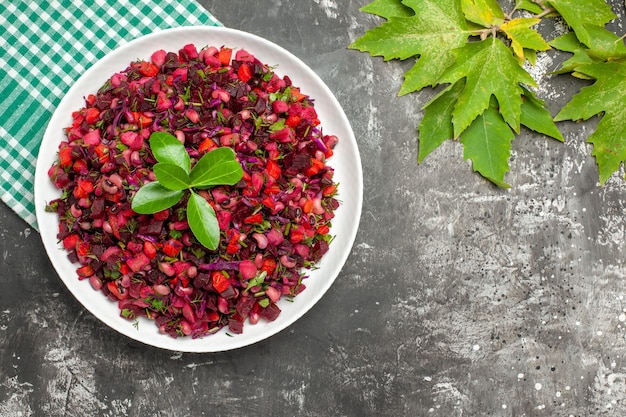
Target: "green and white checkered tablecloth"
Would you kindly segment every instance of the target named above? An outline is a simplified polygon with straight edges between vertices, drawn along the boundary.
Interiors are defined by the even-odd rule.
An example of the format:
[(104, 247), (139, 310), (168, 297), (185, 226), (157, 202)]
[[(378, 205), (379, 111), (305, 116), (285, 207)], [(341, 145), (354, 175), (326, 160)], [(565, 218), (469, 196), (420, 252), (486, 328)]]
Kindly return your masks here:
[(69, 87), (85, 70), (111, 50), (132, 39), (159, 29), (189, 25), (221, 25), (212, 15), (193, 0), (70, 0), (35, 1), (31, 0), (0, 0), (0, 133), (0, 198), (31, 226), (37, 230), (35, 214), (33, 187), (36, 160), (40, 142), (54, 110)]

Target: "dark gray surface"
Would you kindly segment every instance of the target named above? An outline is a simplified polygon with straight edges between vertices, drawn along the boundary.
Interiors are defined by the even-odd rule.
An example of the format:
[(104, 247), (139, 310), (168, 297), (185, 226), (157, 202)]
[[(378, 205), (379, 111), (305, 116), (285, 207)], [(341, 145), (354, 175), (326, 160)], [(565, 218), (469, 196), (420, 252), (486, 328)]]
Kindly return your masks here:
[[(457, 143), (447, 143), (417, 167), (416, 127), (430, 93), (395, 97), (409, 63), (387, 62), (345, 47), (379, 20), (358, 10), (366, 1), (213, 0), (201, 2), (226, 25), (260, 35), (288, 49), (312, 67), (335, 93), (353, 125), (363, 161), (365, 193), (361, 226), (351, 256), (333, 287), (307, 315), (283, 332), (253, 346), (221, 354), (179, 354), (140, 345), (104, 326), (80, 306), (60, 282), (46, 257), (38, 235), (4, 205), (0, 205), (0, 411), (2, 416), (436, 416), (626, 416), (626, 270), (624, 266), (624, 181), (616, 177), (600, 188), (596, 167), (585, 139), (596, 122), (560, 125), (568, 141), (564, 145), (524, 131), (513, 143), (509, 191), (495, 188), (470, 170)], [(569, 78), (545, 75), (562, 59), (551, 53), (542, 56), (534, 75), (544, 83), (538, 92), (555, 113), (579, 86)], [(624, 16), (624, 4), (615, 0), (615, 11)]]

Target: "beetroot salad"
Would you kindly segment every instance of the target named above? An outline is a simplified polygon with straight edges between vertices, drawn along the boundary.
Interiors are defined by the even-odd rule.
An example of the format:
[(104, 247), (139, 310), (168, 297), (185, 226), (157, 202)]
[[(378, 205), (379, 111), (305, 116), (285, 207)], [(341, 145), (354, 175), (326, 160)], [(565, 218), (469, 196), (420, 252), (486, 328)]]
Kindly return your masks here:
[[(261, 320), (273, 321), (281, 313), (276, 301), (282, 298), (292, 298), (305, 289), (306, 269), (315, 268), (331, 243), (330, 225), (339, 204), (332, 169), (326, 162), (339, 138), (323, 134), (312, 99), (247, 51), (208, 47), (199, 50), (191, 43), (177, 52), (155, 51), (149, 60), (132, 62), (126, 69), (112, 75), (96, 94), (86, 96), (84, 107), (74, 112), (58, 150), (58, 157), (47, 173), (62, 195), (49, 203), (46, 210), (58, 213), (59, 225), (58, 238), (71, 261), (77, 264), (77, 279), (88, 280), (94, 289), (118, 304), (121, 316), (133, 321), (142, 315), (154, 321), (160, 332), (175, 337), (184, 336), (199, 337), (215, 333), (225, 326), (232, 333), (242, 333), (245, 320), (253, 324)], [(231, 147), (244, 175), (234, 185), (222, 185), (196, 191), (213, 209), (219, 225), (219, 244), (213, 251), (200, 244), (190, 229), (184, 198), (170, 208), (151, 214), (138, 214), (130, 207), (134, 196), (142, 186), (157, 180), (153, 168), (157, 162), (148, 142), (153, 132), (167, 132), (184, 144), (192, 166), (204, 155), (219, 147)]]

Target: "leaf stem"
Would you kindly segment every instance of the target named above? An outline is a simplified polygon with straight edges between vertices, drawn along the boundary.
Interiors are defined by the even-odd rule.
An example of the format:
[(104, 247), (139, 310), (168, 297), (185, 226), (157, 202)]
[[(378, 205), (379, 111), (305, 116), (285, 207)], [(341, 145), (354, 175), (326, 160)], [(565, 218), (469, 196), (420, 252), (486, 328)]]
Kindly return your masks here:
[(500, 30), (499, 26), (493, 26), (491, 27), (482, 29), (470, 32), (472, 36), (477, 36), (482, 40), (484, 40), (491, 35), (491, 36), (495, 38), (496, 37), (499, 30)]
[[(542, 18), (557, 11), (554, 8), (544, 5), (543, 1), (539, 0), (533, 0), (533, 4), (534, 3), (541, 7), (543, 11), (540, 13), (533, 16), (535, 18), (541, 19)], [(512, 11), (505, 16), (505, 21), (509, 21), (513, 19), (513, 16), (515, 12), (519, 10), (515, 6)]]
[(545, 7), (543, 11), (533, 17), (540, 19), (552, 13), (556, 12), (556, 10), (550, 7)]

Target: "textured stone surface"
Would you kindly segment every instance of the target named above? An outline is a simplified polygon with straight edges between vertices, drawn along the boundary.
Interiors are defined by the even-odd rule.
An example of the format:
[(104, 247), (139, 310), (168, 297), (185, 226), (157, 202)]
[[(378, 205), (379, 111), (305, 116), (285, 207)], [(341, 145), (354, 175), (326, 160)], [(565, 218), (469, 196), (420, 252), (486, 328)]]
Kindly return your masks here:
[[(470, 170), (457, 143), (447, 143), (418, 166), (416, 162), (419, 109), (432, 96), (429, 92), (397, 98), (403, 74), (411, 63), (390, 62), (345, 48), (379, 19), (359, 11), (365, 1), (201, 0), (225, 25), (254, 33), (281, 45), (305, 61), (326, 82), (348, 114), (359, 144), (364, 172), (364, 203), (361, 225), (351, 256), (333, 287), (311, 311), (288, 329), (259, 344), (227, 353), (198, 355), (167, 352), (140, 345), (104, 326), (80, 306), (56, 277), (37, 235), (3, 204), (0, 211), (0, 416), (86, 416), (227, 416), (250, 415), (293, 416), (626, 416), (626, 268), (624, 264), (624, 181), (617, 176), (600, 188), (590, 146), (584, 142), (597, 120), (582, 124), (562, 124), (566, 145), (524, 131), (513, 143), (509, 191), (495, 188)], [(541, 56), (533, 75), (543, 83), (538, 93), (555, 113), (581, 85), (570, 78), (547, 75), (564, 58), (552, 53)], [(624, 2), (612, 1), (616, 12), (624, 16)], [(561, 28), (543, 27), (549, 38)], [(618, 21), (615, 31), (624, 32)]]

